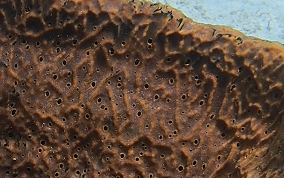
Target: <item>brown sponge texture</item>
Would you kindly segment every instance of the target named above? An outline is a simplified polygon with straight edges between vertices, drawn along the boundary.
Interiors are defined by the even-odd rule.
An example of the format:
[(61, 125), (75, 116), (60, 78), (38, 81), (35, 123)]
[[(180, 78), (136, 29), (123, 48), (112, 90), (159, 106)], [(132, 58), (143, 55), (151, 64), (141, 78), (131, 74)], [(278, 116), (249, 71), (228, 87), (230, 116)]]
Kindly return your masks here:
[(273, 43), (250, 37), (227, 27), (199, 24), (186, 17), (178, 11), (168, 6), (143, 1), (105, 0), (0, 0), (0, 177), (112, 177), (116, 178), (129, 177), (169, 178), (174, 177), (283, 177), (283, 147), (284, 139), (283, 104), (284, 49), (281, 43)]

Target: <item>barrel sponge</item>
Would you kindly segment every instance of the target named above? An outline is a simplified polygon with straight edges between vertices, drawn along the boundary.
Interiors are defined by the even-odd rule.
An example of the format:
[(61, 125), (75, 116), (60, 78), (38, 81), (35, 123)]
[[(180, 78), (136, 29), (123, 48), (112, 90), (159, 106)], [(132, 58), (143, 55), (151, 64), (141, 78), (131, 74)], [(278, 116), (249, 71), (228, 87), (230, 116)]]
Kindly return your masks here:
[(134, 0), (1, 0), (0, 5), (0, 171), (1, 177), (136, 177), (162, 178), (171, 177), (283, 177), (284, 144), (283, 105), (284, 48), (282, 44), (249, 37), (228, 27), (200, 24), (186, 17), (177, 10), (163, 4)]

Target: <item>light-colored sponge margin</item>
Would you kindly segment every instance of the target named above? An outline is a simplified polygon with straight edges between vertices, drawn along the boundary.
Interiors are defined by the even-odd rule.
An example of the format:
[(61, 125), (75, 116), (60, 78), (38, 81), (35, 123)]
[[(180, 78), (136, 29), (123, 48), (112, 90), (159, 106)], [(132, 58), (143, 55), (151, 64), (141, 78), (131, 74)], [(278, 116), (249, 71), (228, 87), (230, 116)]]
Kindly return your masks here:
[(254, 36), (263, 39), (271, 41), (279, 41), (280, 43), (284, 43), (284, 16), (281, 15), (284, 8), (284, 1), (278, 0), (260, 0), (256, 1), (252, 0), (226, 1), (228, 0), (198, 0), (200, 1), (192, 0), (151, 0), (157, 2), (166, 3), (177, 9), (181, 10), (185, 15), (197, 22), (214, 24), (219, 25), (224, 25), (229, 26), (244, 33), (249, 36)]

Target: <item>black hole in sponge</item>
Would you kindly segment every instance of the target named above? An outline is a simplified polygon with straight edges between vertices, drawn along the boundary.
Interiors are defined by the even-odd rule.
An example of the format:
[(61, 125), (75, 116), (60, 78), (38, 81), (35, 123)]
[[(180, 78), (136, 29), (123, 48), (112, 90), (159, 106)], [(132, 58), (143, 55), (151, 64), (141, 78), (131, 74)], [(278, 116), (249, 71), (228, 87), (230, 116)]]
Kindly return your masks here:
[(54, 81), (55, 80), (59, 77), (55, 74), (53, 76)]
[(42, 62), (44, 60), (42, 56), (39, 56), (39, 61)]
[(114, 48), (110, 48), (109, 51), (110, 54), (113, 55), (114, 55), (115, 51)]
[(137, 59), (136, 58), (134, 62), (135, 66), (139, 65), (140, 61), (138, 58)]
[(78, 154), (76, 152), (73, 156), (73, 158), (77, 159), (78, 158)]
[(41, 141), (40, 142), (41, 145), (45, 145), (46, 142), (43, 140)]
[(190, 59), (186, 59), (185, 61), (185, 65), (188, 66), (190, 64), (191, 60)]
[(194, 145), (198, 145), (199, 144), (199, 140), (197, 139), (194, 140)]
[(102, 128), (106, 131), (108, 130), (108, 126), (106, 125)]
[(16, 113), (16, 110), (14, 108), (11, 113), (13, 117)]
[(243, 69), (241, 68), (243, 67), (239, 67), (238, 70), (239, 73), (241, 73)]
[(47, 90), (45, 93), (45, 96), (49, 96), (50, 94), (49, 90), (48, 92)]
[(159, 99), (159, 95), (157, 93), (154, 97), (155, 100), (158, 100)]
[(146, 90), (147, 89), (149, 88), (149, 84), (145, 84), (144, 86)]
[(183, 166), (179, 166), (178, 169), (180, 172), (183, 171), (184, 167)]
[(77, 44), (77, 40), (75, 38), (73, 41), (72, 39), (72, 44), (75, 45)]
[(57, 103), (59, 106), (62, 102), (62, 99), (60, 98), (58, 100), (57, 98)]
[(91, 84), (92, 87), (95, 87), (96, 86), (96, 82), (93, 81)]

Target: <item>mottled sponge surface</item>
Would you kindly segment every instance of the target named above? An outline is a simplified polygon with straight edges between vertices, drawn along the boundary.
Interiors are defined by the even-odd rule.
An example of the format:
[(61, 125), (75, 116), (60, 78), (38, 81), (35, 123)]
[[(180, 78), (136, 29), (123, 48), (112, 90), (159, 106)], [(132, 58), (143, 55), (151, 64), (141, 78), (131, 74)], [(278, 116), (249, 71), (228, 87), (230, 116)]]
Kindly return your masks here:
[(284, 148), (283, 103), (284, 49), (280, 43), (272, 43), (249, 37), (226, 27), (198, 24), (171, 7), (142, 1), (100, 0), (37, 0), (1, 0), (0, 5), (0, 81), (0, 177), (133, 177), (137, 178), (188, 177), (283, 177)]

